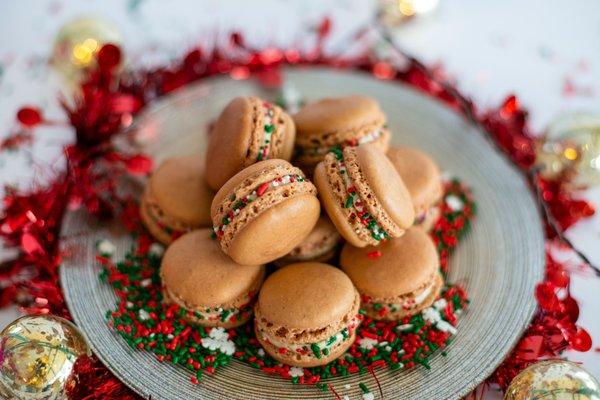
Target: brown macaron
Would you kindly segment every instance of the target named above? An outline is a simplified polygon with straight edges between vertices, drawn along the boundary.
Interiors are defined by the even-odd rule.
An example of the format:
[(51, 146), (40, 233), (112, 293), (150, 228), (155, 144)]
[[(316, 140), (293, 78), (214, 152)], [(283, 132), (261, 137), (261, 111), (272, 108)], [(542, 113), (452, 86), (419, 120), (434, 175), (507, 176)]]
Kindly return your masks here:
[[(369, 247), (359, 248), (346, 244), (341, 252), (340, 263), (341, 267), (348, 275), (362, 296), (362, 307), (371, 318), (382, 320), (398, 320), (417, 313), (430, 306), (439, 295), (443, 286), (443, 279), (439, 271), (439, 257), (434, 243), (425, 231), (418, 227), (412, 227), (400, 238), (389, 240), (377, 247)], [(379, 255), (376, 259), (372, 255), (375, 251)]]
[(296, 144), (296, 162), (307, 171), (312, 170), (318, 162), (322, 161), (329, 150), (334, 146), (357, 145), (368, 143), (375, 143), (385, 152), (388, 147), (390, 139), (390, 132), (385, 126), (386, 118), (375, 99), (364, 96), (348, 96), (336, 98), (326, 98), (319, 101), (308, 103), (293, 117), (296, 124), (297, 133)]
[(296, 132), (292, 118), (279, 107), (256, 97), (239, 97), (232, 100), (221, 113), (213, 127), (208, 144), (206, 163), (206, 179), (208, 183), (214, 190), (218, 190), (229, 179), (244, 168), (262, 160), (271, 159), (279, 159), (290, 160), (292, 156)]
[(415, 210), (415, 225), (419, 225), (427, 231), (431, 229), (439, 217), (440, 213), (439, 203), (443, 195), (443, 187), (439, 168), (431, 157), (419, 150), (405, 146), (393, 146), (387, 151), (387, 156), (393, 164), (405, 183), (410, 193)]
[(362, 319), (359, 313), (360, 297), (349, 278), (340, 270), (330, 265), (313, 262), (290, 264), (278, 270), (268, 277), (259, 294), (255, 307), (255, 329), (257, 338), (267, 353), (280, 362), (293, 366), (308, 367), (324, 365), (342, 355), (354, 342), (356, 329)]
[(269, 160), (256, 163), (241, 171), (230, 179), (216, 194), (211, 207), (214, 232), (217, 236), (223, 251), (240, 264), (264, 264), (275, 260), (285, 255), (301, 242), (312, 230), (320, 215), (320, 207), (315, 186), (307, 180), (300, 169), (283, 160)]
[(186, 234), (178, 239), (169, 246), (162, 260), (160, 274), (162, 281), (164, 302), (176, 304), (188, 311), (185, 317), (190, 322), (205, 326), (217, 326), (229, 328), (241, 325), (250, 319), (253, 305), (265, 275), (265, 266), (257, 266), (239, 265), (222, 253), (217, 242), (211, 238), (211, 229), (201, 229)]
[(401, 178), (383, 151), (377, 146), (371, 144), (357, 147), (347, 147), (342, 150), (336, 149), (326, 155), (325, 159), (315, 168), (315, 182), (324, 208), (342, 236), (353, 245), (359, 247), (379, 244), (382, 240), (400, 236), (412, 225), (414, 218), (414, 211), (409, 192)]
[(327, 216), (322, 215), (317, 222), (313, 229), (308, 236), (289, 253), (283, 257), (275, 261), (275, 265), (281, 267), (292, 263), (308, 261), (327, 262), (331, 260), (335, 254), (339, 244), (342, 240), (336, 228)]
[(148, 181), (141, 199), (140, 210), (141, 219), (148, 230), (157, 240), (168, 245), (176, 238), (189, 231), (200, 228), (211, 226), (210, 207), (214, 193), (208, 186), (204, 179), (202, 158), (198, 156), (186, 156), (166, 159), (151, 176)]

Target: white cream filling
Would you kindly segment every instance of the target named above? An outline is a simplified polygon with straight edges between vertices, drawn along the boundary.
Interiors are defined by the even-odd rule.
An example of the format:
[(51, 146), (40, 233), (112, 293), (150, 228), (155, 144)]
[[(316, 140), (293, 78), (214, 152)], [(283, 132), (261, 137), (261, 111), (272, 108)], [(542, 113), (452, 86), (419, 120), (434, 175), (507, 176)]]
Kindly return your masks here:
[(378, 303), (389, 308), (393, 313), (402, 309), (407, 310), (411, 309), (423, 303), (428, 297), (431, 293), (435, 285), (435, 281), (427, 287), (418, 295), (401, 303)]
[[(383, 132), (383, 128), (379, 128), (357, 139), (356, 141), (358, 145), (369, 143), (377, 139), (382, 136)], [(331, 147), (324, 146), (322, 147), (317, 147), (313, 148), (310, 152), (314, 155), (325, 155), (330, 151)], [(349, 140), (345, 145), (350, 145), (352, 144)]]
[(292, 344), (286, 343), (279, 339), (272, 336), (261, 330), (260, 333), (264, 339), (278, 348), (283, 348), (292, 352), (307, 351), (311, 351), (312, 347), (316, 345), (321, 351), (324, 349), (329, 349), (339, 342), (349, 339), (352, 334), (360, 322), (360, 318), (356, 316), (351, 319), (351, 320), (347, 326), (327, 339), (317, 342), (310, 343)]

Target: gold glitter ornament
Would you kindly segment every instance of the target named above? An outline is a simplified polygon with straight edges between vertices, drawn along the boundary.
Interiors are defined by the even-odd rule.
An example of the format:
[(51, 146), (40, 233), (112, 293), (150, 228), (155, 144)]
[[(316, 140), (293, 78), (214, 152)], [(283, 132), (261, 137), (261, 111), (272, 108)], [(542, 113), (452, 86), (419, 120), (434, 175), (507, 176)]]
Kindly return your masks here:
[(80, 357), (91, 355), (88, 345), (84, 337), (77, 327), (65, 319), (54, 316), (41, 315), (22, 317), (9, 324), (0, 334), (0, 394), (8, 399), (33, 400), (57, 400), (66, 399), (65, 388), (73, 370), (73, 366)]
[(541, 400), (545, 399), (560, 400), (600, 400), (600, 384), (591, 374), (577, 364), (564, 360), (549, 360), (535, 363), (524, 370), (515, 377), (509, 386), (505, 394), (504, 400)]
[(578, 188), (593, 186), (600, 184), (600, 116), (582, 113), (570, 113), (561, 115), (550, 124), (544, 138), (538, 142), (536, 155), (536, 163), (541, 169), (541, 175), (546, 178), (552, 179), (567, 173), (569, 183)]
[(57, 34), (54, 45), (51, 61), (52, 66), (71, 84), (75, 84), (80, 80), (83, 75), (85, 70), (94, 65), (96, 61), (96, 55), (103, 45), (108, 43), (119, 45), (122, 43), (121, 35), (116, 27), (106, 21), (96, 18), (81, 18), (72, 21), (64, 25)]

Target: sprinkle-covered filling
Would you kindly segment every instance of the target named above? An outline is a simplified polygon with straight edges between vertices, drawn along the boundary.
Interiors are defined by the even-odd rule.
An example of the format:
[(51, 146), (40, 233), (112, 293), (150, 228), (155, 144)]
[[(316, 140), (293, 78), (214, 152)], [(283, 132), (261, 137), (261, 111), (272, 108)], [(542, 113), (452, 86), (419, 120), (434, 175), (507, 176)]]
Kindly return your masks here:
[[(376, 140), (382, 136), (383, 132), (383, 128), (378, 128), (373, 131), (359, 138), (355, 138), (347, 140), (339, 145), (337, 145), (343, 147), (348, 146), (356, 146), (372, 142)], [(318, 156), (324, 155), (331, 151), (333, 147), (322, 146), (318, 147), (313, 147), (302, 151), (307, 154)]]
[(186, 233), (191, 232), (196, 227), (180, 223), (177, 225), (180, 225), (178, 229), (168, 226), (164, 220), (164, 215), (162, 211), (158, 205), (150, 200), (146, 202), (148, 209), (147, 215), (159, 228), (161, 230), (165, 232), (174, 240), (178, 238)]
[[(249, 194), (235, 202), (231, 210), (222, 219), (220, 225), (212, 227), (218, 240), (222, 237), (226, 228), (240, 212), (246, 206), (273, 189), (281, 186), (296, 182), (303, 182), (306, 180), (302, 175), (294, 174), (285, 175), (264, 183), (260, 185)], [(235, 200), (235, 195), (232, 195), (232, 201)]]
[(192, 311), (190, 306), (171, 292), (167, 290), (167, 294), (170, 299), (189, 313), (195, 318), (199, 320), (206, 321), (215, 322), (219, 321), (223, 323), (228, 322), (240, 321), (249, 318), (253, 310), (253, 305), (256, 299), (256, 291), (250, 291), (247, 295), (247, 302), (238, 307), (225, 308), (221, 307), (209, 307), (202, 309), (196, 309)]
[(380, 226), (372, 215), (366, 211), (363, 201), (360, 198), (349, 174), (344, 162), (343, 151), (339, 148), (334, 148), (330, 151), (336, 156), (338, 170), (344, 182), (347, 194), (344, 204), (344, 208), (353, 208), (354, 210), (350, 217), (358, 217), (363, 225), (369, 230), (372, 238), (378, 241), (389, 239), (388, 233)]
[(279, 353), (286, 354), (289, 352), (304, 355), (311, 354), (320, 359), (323, 356), (328, 356), (332, 347), (349, 339), (360, 323), (363, 317), (359, 313), (350, 320), (347, 326), (327, 339), (318, 342), (298, 344), (288, 344), (262, 331), (260, 333), (265, 341), (276, 347)]
[(262, 106), (264, 113), (263, 126), (264, 134), (263, 141), (258, 153), (257, 161), (259, 161), (267, 159), (271, 145), (272, 135), (275, 131), (274, 116), (274, 112), (273, 105), (267, 102), (263, 102)]
[(413, 309), (423, 303), (431, 293), (435, 285), (435, 281), (416, 296), (412, 298), (408, 298), (400, 303), (386, 303), (374, 302), (367, 296), (362, 296), (363, 307), (367, 309), (371, 309), (377, 312), (378, 316), (382, 317), (389, 313), (395, 313), (401, 310), (407, 311)]

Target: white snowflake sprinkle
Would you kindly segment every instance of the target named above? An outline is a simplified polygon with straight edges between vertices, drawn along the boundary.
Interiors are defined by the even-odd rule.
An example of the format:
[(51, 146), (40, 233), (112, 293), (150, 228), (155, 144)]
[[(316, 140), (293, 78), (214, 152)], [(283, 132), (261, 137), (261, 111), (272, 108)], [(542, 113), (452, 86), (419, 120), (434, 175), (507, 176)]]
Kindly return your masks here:
[(143, 287), (147, 287), (151, 285), (152, 282), (150, 278), (147, 278), (145, 279), (141, 281), (140, 280), (140, 285)]
[(442, 319), (441, 315), (435, 308), (431, 307), (425, 309), (422, 314), (425, 321), (429, 322), (436, 326), (436, 328), (442, 331), (451, 333), (453, 336), (457, 332), (456, 328), (446, 321)]
[(446, 300), (447, 299), (441, 298), (440, 299), (434, 302), (433, 307), (438, 310), (444, 310), (447, 306), (448, 304)]
[(304, 372), (303, 368), (295, 367), (291, 367), (289, 371), (289, 375), (292, 377), (299, 377), (304, 376)]
[(203, 338), (201, 342), (202, 346), (211, 350), (217, 350), (223, 353), (228, 355), (232, 355), (235, 351), (235, 345), (233, 341), (229, 340), (229, 336), (225, 329), (221, 327), (213, 328), (209, 333), (209, 337)]
[(150, 317), (149, 313), (145, 310), (144, 309), (140, 309), (138, 313), (139, 319), (143, 321), (146, 320), (148, 320)]
[(454, 195), (448, 195), (445, 199), (446, 204), (449, 206), (452, 211), (459, 211), (463, 209), (464, 205), (463, 201), (461, 199)]
[(261, 347), (257, 352), (258, 355), (262, 357), (266, 356), (265, 355), (265, 352)]
[(149, 248), (149, 254), (156, 257), (162, 257), (164, 253), (165, 249), (163, 245), (158, 243), (153, 243)]
[(97, 249), (99, 253), (103, 256), (108, 257), (110, 257), (114, 255), (116, 251), (116, 246), (111, 242), (109, 240), (103, 239), (97, 245)]
[(373, 349), (374, 346), (378, 343), (377, 340), (365, 337), (360, 339), (359, 346), (360, 347), (364, 349), (369, 350)]
[(366, 393), (364, 393), (362, 397), (363, 399), (364, 400), (374, 400), (375, 398), (374, 394), (370, 392)]

